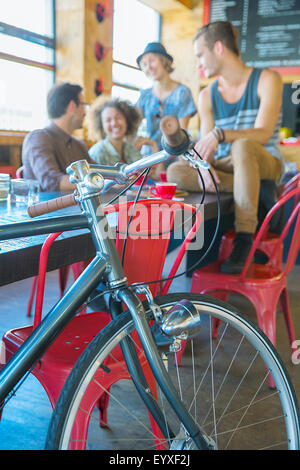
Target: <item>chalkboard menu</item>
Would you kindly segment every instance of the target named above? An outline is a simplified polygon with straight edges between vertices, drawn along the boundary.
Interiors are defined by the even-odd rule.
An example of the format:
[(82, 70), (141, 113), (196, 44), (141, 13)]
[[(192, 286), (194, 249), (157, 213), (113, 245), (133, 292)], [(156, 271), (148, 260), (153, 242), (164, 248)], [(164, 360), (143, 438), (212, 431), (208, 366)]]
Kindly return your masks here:
[(222, 20), (227, 20), (237, 27), (239, 34), (239, 42), (242, 59), (248, 66), (276, 68), (283, 73), (300, 73), (300, 0), (238, 0), (234, 1), (226, 0), (204, 0), (204, 23)]

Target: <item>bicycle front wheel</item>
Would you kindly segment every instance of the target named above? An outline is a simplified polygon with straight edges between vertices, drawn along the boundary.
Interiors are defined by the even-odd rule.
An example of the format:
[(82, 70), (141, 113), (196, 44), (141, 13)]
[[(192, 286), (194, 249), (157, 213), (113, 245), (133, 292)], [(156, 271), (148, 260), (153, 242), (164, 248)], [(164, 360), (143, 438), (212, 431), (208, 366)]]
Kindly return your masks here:
[[(210, 297), (197, 294), (178, 293), (155, 298), (155, 302), (166, 312), (182, 299), (187, 299), (194, 304), (200, 314), (202, 327), (198, 335), (180, 345), (184, 350), (180, 364), (178, 364), (178, 352), (170, 352), (168, 346), (161, 349), (167, 372), (178, 389), (178, 393), (196, 422), (200, 424), (215, 449), (299, 449), (299, 414), (294, 391), (283, 365), (275, 349), (258, 327), (233, 307)], [(183, 427), (154, 380), (140, 345), (133, 322), (128, 312), (124, 312), (118, 319), (114, 320), (92, 341), (76, 364), (61, 393), (50, 424), (46, 445), (46, 449), (115, 449), (119, 450), (156, 449), (186, 449), (195, 447), (185, 434)], [(120, 341), (126, 337), (134, 344), (151, 390), (157, 400), (173, 436), (162, 434), (148, 413), (130, 378), (122, 357)], [(217, 340), (212, 339), (212, 328), (213, 317), (221, 321)], [(268, 383), (271, 373), (276, 389), (270, 389)], [(147, 313), (150, 322), (151, 313)]]

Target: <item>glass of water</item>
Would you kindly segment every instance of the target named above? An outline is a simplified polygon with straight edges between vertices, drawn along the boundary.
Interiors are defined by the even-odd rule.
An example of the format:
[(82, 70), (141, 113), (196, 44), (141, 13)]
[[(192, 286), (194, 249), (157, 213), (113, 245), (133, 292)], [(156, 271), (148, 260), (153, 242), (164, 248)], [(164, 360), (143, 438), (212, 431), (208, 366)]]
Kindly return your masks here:
[(11, 189), (10, 194), (11, 198), (11, 202), (20, 205), (30, 205), (35, 203), (39, 201), (39, 185), (38, 181), (26, 179), (11, 179)]
[(11, 178), (9, 174), (1, 173), (0, 174), (0, 202), (5, 201), (7, 200), (9, 192), (10, 192), (10, 184)]

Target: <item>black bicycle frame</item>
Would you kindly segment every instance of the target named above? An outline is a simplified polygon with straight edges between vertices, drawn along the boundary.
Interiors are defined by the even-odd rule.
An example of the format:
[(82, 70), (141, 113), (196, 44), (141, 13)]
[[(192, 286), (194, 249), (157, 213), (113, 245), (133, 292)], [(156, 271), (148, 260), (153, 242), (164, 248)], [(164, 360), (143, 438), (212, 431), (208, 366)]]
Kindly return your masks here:
[[(142, 345), (154, 376), (169, 402), (190, 435), (194, 440), (199, 448), (206, 449), (208, 445), (199, 428), (184, 406), (166, 372), (161, 358), (158, 352), (146, 319), (146, 314), (142, 303), (133, 291), (127, 287), (127, 281), (117, 251), (113, 238), (109, 236), (104, 242), (100, 233), (107, 230), (108, 222), (104, 211), (97, 211), (102, 205), (99, 195), (84, 200), (84, 208), (88, 214), (94, 214), (98, 222), (83, 215), (71, 216), (53, 218), (49, 220), (43, 219), (4, 226), (0, 226), (0, 240), (65, 231), (89, 228), (93, 238), (97, 253), (95, 257), (70, 288), (42, 320), (26, 341), (21, 346), (11, 359), (0, 371), (0, 402), (1, 404), (29, 369), (31, 369), (75, 315), (77, 311), (92, 292), (100, 283), (104, 276), (109, 278), (111, 288), (116, 284), (119, 302), (124, 302), (131, 314)], [(128, 343), (124, 342), (124, 346), (127, 350), (125, 358), (128, 369), (134, 374), (133, 381), (139, 385), (136, 390), (143, 389), (144, 378), (140, 379), (142, 372), (140, 365), (128, 347)], [(165, 435), (166, 428), (161, 410), (153, 405), (153, 398), (144, 393), (142, 398), (153, 414)]]

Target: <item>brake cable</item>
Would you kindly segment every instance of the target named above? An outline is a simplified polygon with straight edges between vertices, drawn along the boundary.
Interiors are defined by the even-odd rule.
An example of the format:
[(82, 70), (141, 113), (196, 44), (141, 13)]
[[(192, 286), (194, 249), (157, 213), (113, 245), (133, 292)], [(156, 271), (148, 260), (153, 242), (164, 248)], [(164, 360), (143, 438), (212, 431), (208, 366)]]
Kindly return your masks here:
[[(173, 276), (147, 282), (142, 282), (133, 284), (135, 287), (165, 282), (178, 278), (185, 275), (190, 272), (195, 270), (202, 262), (211, 250), (215, 242), (219, 229), (221, 208), (220, 197), (216, 181), (210, 169), (206, 169), (209, 173), (215, 189), (217, 198), (217, 221), (214, 234), (210, 244), (201, 258), (186, 270)], [(144, 187), (150, 168), (146, 168), (142, 173), (138, 175), (136, 179), (127, 186), (110, 201), (106, 206), (109, 205), (131, 188), (140, 177), (144, 175), (144, 177), (136, 196), (134, 203), (134, 208), (138, 201), (143, 187)], [(200, 170), (197, 168), (198, 175), (201, 181), (202, 189), (202, 197), (199, 206), (191, 217), (194, 217), (199, 210), (204, 201), (206, 193), (205, 184)], [(79, 311), (90, 303), (91, 301), (103, 296), (104, 294), (113, 292), (115, 288), (110, 288), (105, 291), (102, 291), (92, 299), (86, 301)], [(129, 227), (134, 211), (132, 211), (127, 227), (122, 253), (122, 266), (124, 261), (125, 249), (127, 238), (129, 234)], [(192, 149), (202, 161), (203, 159), (193, 147)], [(167, 233), (171, 233), (173, 229), (170, 229)], [(183, 222), (180, 227), (183, 228), (184, 224)]]
[[(208, 254), (212, 248), (214, 244), (219, 230), (220, 222), (220, 197), (216, 181), (210, 169), (205, 170), (208, 171), (216, 191), (217, 199), (217, 221), (215, 231), (212, 239), (210, 244), (200, 259), (186, 270), (171, 277), (151, 281), (147, 282), (135, 283), (134, 286), (139, 286), (153, 284), (157, 283), (166, 282), (187, 274), (188, 273), (195, 270), (202, 262)], [(199, 211), (205, 197), (205, 186), (203, 178), (198, 168), (197, 167), (197, 171), (202, 184), (203, 192), (202, 198), (198, 208), (197, 208), (195, 213), (191, 216), (189, 220)], [(122, 265), (124, 260), (125, 247), (127, 239), (128, 233), (130, 236), (129, 229), (130, 224), (134, 211), (132, 211), (127, 227), (122, 253)], [(147, 176), (145, 175), (139, 189), (134, 202), (134, 208), (138, 200), (141, 192), (146, 180)], [(192, 149), (197, 155), (201, 160), (203, 160), (197, 151), (193, 147)], [(175, 229), (174, 228), (160, 234), (159, 235), (166, 233), (170, 233)], [(182, 223), (180, 228), (182, 229), (184, 225), (187, 221)], [(146, 174), (145, 170), (142, 174)], [(150, 169), (148, 168), (148, 173)]]

